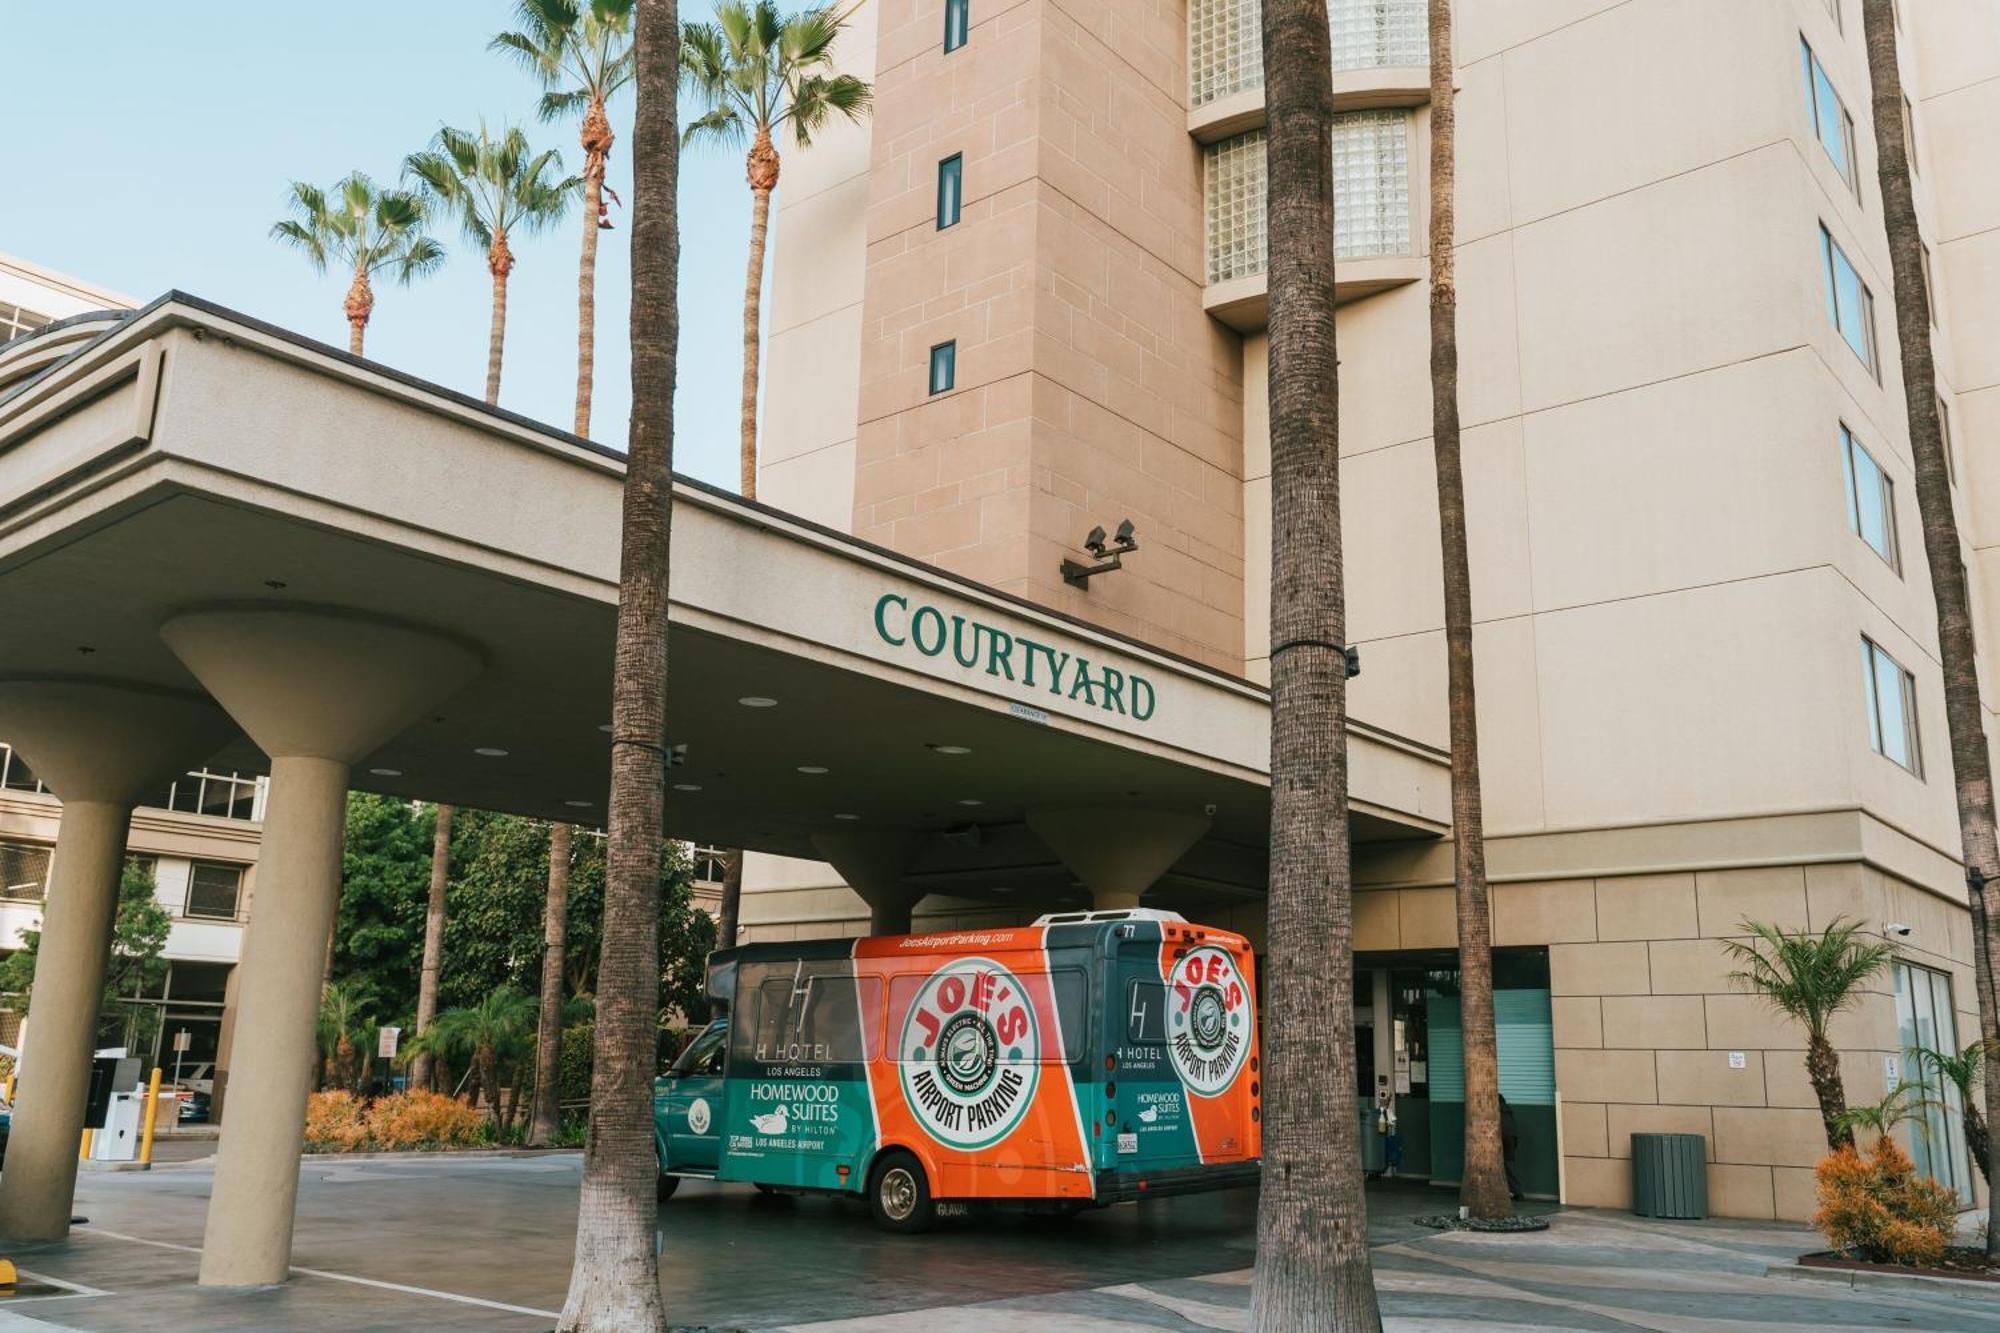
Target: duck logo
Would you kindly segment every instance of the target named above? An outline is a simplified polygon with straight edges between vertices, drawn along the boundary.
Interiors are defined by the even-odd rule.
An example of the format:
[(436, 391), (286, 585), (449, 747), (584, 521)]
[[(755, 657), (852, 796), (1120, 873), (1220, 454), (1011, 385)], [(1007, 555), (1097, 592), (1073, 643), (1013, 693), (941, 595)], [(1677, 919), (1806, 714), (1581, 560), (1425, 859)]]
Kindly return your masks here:
[(899, 1075), (906, 1104), (924, 1131), (946, 1146), (970, 1150), (997, 1143), (1014, 1129), (1031, 1105), (1039, 1075), (1040, 1031), (1032, 1001), (1020, 980), (994, 961), (974, 957), (954, 960), (930, 974), (914, 997), (901, 1029)]
[(1176, 963), (1169, 981), (1168, 1047), (1173, 1065), (1188, 1089), (1197, 1096), (1214, 1097), (1230, 1087), (1246, 1062), (1251, 1046), (1252, 1002), (1240, 971), (1228, 951), (1209, 946), (1194, 949)]
[(789, 1114), (787, 1106), (781, 1103), (773, 1112), (762, 1114), (752, 1114), (751, 1121), (753, 1131), (763, 1135), (782, 1135), (787, 1132), (789, 1121)]

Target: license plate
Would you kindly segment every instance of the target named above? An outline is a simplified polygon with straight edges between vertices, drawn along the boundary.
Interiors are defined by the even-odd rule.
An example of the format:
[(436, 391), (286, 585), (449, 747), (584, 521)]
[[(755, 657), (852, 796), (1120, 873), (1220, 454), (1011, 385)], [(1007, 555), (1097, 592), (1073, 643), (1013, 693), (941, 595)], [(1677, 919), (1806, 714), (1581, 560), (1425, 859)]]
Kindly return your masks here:
[(1121, 1155), (1137, 1154), (1138, 1150), (1138, 1137), (1136, 1133), (1119, 1133), (1116, 1140), (1117, 1152)]

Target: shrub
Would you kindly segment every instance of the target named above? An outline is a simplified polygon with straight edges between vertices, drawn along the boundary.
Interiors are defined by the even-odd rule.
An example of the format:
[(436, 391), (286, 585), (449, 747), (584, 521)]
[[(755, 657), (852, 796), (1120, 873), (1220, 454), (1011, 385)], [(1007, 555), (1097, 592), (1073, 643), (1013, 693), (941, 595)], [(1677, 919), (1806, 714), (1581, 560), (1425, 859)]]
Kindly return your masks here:
[(423, 1090), (410, 1090), (381, 1098), (371, 1108), (366, 1126), (377, 1147), (392, 1150), (432, 1146), (458, 1146), (479, 1141), (484, 1119), (478, 1111), (451, 1097)]
[(560, 1041), (558, 1095), (561, 1101), (583, 1101), (590, 1097), (593, 1063), (594, 1021), (575, 1024), (564, 1029)]
[(1816, 1169), (1819, 1208), (1811, 1220), (1835, 1248), (1872, 1262), (1930, 1266), (1942, 1258), (1950, 1244), (1957, 1215), (1957, 1200), (1951, 1192), (1930, 1179), (1917, 1176), (1913, 1162), (1892, 1137), (1879, 1137), (1870, 1155), (1863, 1155), (1849, 1145), (1823, 1158)]
[(317, 1152), (358, 1150), (366, 1143), (369, 1133), (363, 1117), (363, 1104), (344, 1090), (311, 1093), (308, 1100), (305, 1134), (306, 1150)]

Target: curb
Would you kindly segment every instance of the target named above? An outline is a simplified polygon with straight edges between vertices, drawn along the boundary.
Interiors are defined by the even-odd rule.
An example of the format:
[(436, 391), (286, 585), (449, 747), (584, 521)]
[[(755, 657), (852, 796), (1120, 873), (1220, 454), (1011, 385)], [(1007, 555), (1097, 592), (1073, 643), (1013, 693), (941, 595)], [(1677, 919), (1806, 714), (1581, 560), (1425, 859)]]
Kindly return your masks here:
[(1929, 1292), (1957, 1298), (1991, 1300), (2000, 1286), (1990, 1281), (1834, 1268), (1807, 1267), (1795, 1264), (1772, 1264), (1765, 1271), (1765, 1276), (1793, 1281), (1821, 1283), (1854, 1289), (1882, 1289)]
[(400, 1152), (394, 1151), (339, 1153), (304, 1153), (301, 1159), (302, 1166), (318, 1163), (387, 1162), (433, 1162), (472, 1159), (528, 1159), (582, 1153), (582, 1148), (510, 1149), (471, 1149), (416, 1152)]

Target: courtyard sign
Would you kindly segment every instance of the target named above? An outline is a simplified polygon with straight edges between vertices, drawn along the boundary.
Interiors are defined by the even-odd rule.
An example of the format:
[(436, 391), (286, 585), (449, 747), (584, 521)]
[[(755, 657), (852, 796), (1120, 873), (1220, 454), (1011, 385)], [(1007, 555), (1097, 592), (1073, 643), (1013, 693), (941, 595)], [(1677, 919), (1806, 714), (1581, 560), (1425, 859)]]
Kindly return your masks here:
[(940, 657), (948, 651), (960, 667), (1002, 679), (1024, 690), (1038, 690), (1143, 721), (1152, 718), (1156, 705), (1155, 689), (1149, 679), (1108, 665), (1094, 666), (1087, 658), (957, 614), (948, 614), (931, 605), (912, 607), (906, 595), (885, 592), (875, 604), (873, 622), (878, 637), (890, 647), (909, 648), (926, 657)]

